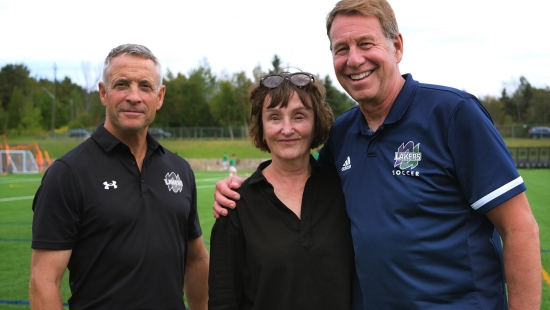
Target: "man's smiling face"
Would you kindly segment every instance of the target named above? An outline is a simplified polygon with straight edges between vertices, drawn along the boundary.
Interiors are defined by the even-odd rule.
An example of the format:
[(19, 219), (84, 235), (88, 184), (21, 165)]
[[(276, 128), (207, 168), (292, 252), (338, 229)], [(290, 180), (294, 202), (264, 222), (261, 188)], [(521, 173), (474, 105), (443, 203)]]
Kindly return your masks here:
[(401, 36), (389, 40), (385, 37), (380, 23), (377, 17), (373, 16), (353, 15), (337, 15), (334, 19), (330, 31), (331, 46), (335, 73), (339, 82), (348, 94), (360, 104), (369, 102), (376, 104), (384, 102), (387, 96), (393, 92), (397, 78), (401, 78), (399, 71), (398, 64), (401, 60), (403, 46)]

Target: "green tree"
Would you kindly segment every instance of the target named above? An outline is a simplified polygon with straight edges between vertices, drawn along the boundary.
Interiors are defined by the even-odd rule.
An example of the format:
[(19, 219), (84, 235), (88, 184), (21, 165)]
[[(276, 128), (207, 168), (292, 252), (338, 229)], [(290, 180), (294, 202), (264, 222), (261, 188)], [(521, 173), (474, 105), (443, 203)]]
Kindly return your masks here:
[(22, 95), (28, 95), (30, 92), (29, 87), (30, 72), (28, 68), (23, 64), (8, 64), (0, 69), (0, 106), (6, 110), (9, 103), (15, 87), (18, 87)]
[(235, 89), (235, 97), (236, 105), (238, 108), (238, 114), (239, 114), (246, 132), (248, 131), (248, 123), (250, 116), (250, 111), (251, 107), (250, 103), (248, 99), (248, 92), (252, 84), (252, 82), (246, 75), (244, 71), (236, 73), (233, 77), (233, 82)]
[(98, 88), (98, 83), (101, 77), (103, 65), (101, 64), (94, 66), (88, 61), (82, 61), (81, 64), (82, 71), (84, 80), (83, 91), (84, 92), (82, 110), (86, 113), (90, 112), (93, 102), (93, 97)]
[(533, 95), (531, 101), (531, 106), (529, 112), (530, 117), (528, 123), (534, 124), (545, 125), (550, 124), (550, 88), (546, 87), (545, 89), (533, 88)]
[(513, 97), (513, 101), (515, 102), (517, 113), (517, 123), (524, 123), (526, 120), (526, 113), (530, 106), (531, 101), (533, 96), (533, 88), (526, 78), (522, 76), (520, 79), (520, 83), (517, 89), (514, 93)]
[(505, 108), (506, 112), (515, 123), (522, 124), (532, 121), (529, 118), (528, 111), (532, 111), (531, 106), (531, 102), (533, 98), (534, 94), (534, 89), (530, 83), (528, 82), (526, 78), (522, 76), (519, 80), (516, 90), (514, 90), (512, 94), (508, 94), (508, 91), (504, 88), (501, 93), (501, 97), (499, 99), (503, 104)]
[(210, 105), (210, 109), (213, 117), (221, 124), (229, 127), (229, 132), (231, 140), (234, 140), (233, 126), (238, 118), (240, 107), (236, 99), (235, 89), (231, 81), (224, 80), (219, 83), (219, 90), (213, 98)]
[(58, 128), (67, 124), (75, 117), (75, 104), (80, 112), (80, 109), (85, 110), (83, 105), (85, 91), (82, 87), (72, 82), (72, 80), (68, 76), (56, 84), (56, 98), (55, 127)]
[(5, 134), (7, 133), (8, 127), (8, 116), (7, 112), (3, 109), (1, 105), (0, 106), (0, 135)]
[(503, 103), (497, 98), (493, 96), (486, 96), (482, 98), (481, 97), (480, 101), (489, 113), (492, 119), (494, 124), (505, 124), (507, 121), (506, 115), (506, 110)]
[(281, 59), (275, 54), (273, 58), (271, 63), (273, 67), (273, 69), (269, 71), (268, 75), (269, 74), (275, 74), (280, 73), (282, 68), (281, 67)]
[(33, 100), (26, 100), (22, 109), (21, 125), (24, 134), (31, 135), (39, 133), (42, 129), (42, 119), (41, 110), (37, 107), (35, 105)]
[(157, 112), (153, 125), (159, 127), (179, 127), (184, 126), (181, 115), (184, 111), (184, 95), (185, 85), (188, 79), (185, 75), (179, 73), (175, 75), (169, 70), (163, 82), (166, 88), (166, 90), (163, 105)]
[(12, 93), (10, 97), (10, 100), (7, 106), (8, 122), (8, 128), (18, 128), (21, 120), (21, 112), (24, 102), (24, 98), (20, 88), (18, 86), (14, 86)]
[(519, 118), (517, 112), (516, 105), (513, 99), (508, 95), (508, 92), (505, 87), (501, 92), (501, 96), (499, 100), (504, 106), (505, 110), (505, 114), (513, 121), (511, 122), (517, 122)]
[[(89, 114), (89, 121), (92, 127), (95, 127), (105, 121), (106, 110), (101, 101), (99, 95), (99, 91), (95, 91), (91, 93), (91, 102)], [(77, 114), (76, 119), (80, 118), (81, 116), (86, 114), (85, 112), (81, 112), (83, 113)]]
[(323, 80), (323, 84), (326, 89), (326, 100), (329, 104), (333, 110), (334, 118), (336, 119), (348, 110), (355, 106), (357, 104), (345, 93), (340, 92), (337, 88), (333, 86), (332, 81), (327, 74)]
[(263, 72), (260, 65), (257, 65), (257, 66), (253, 68), (253, 74), (254, 82), (259, 81), (261, 77), (262, 77), (268, 74), (264, 72)]
[[(93, 99), (91, 95), (95, 93), (92, 92), (89, 99), (86, 98), (88, 95), (86, 90), (77, 87), (73, 87), (70, 91), (69, 98), (69, 120), (72, 121), (77, 118), (82, 114), (89, 114)], [(90, 100), (87, 104), (86, 100)], [(89, 124), (85, 126), (92, 125)]]
[[(207, 61), (203, 61), (203, 63), (196, 69), (191, 70), (188, 77), (180, 73), (176, 76), (169, 71), (164, 80), (166, 91), (163, 106), (157, 113), (154, 125), (186, 127), (213, 126), (218, 125), (211, 115), (209, 104), (213, 96), (217, 86), (215, 77), (212, 73)], [(198, 132), (194, 134), (197, 136)]]
[(213, 97), (216, 85), (216, 78), (212, 73), (208, 63), (204, 62), (198, 69), (190, 71), (188, 82), (184, 84), (183, 92), (185, 108), (184, 115), (185, 119), (184, 126), (212, 126), (214, 125), (212, 116), (210, 112), (209, 102)]

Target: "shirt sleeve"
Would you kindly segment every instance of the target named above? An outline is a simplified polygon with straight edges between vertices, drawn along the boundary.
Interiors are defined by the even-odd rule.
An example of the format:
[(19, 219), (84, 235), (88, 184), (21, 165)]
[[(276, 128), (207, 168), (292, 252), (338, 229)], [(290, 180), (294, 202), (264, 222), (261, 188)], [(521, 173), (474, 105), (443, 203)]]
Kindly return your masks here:
[(45, 174), (34, 198), (32, 208), (34, 212), (32, 227), (32, 248), (37, 249), (42, 249), (63, 250), (72, 249), (76, 243), (79, 231), (81, 227), (81, 198), (72, 171), (63, 161), (56, 160), (49, 168)]
[(451, 152), (459, 183), (466, 198), (473, 209), (483, 214), (527, 189), (517, 170), (515, 164), (505, 144), (487, 112), (480, 102), (474, 98), (466, 98), (458, 105), (453, 115), (448, 132), (448, 145)]
[(215, 223), (212, 230), (210, 245), (209, 295), (209, 310), (235, 310), (240, 309), (241, 298), (243, 293), (242, 289), (243, 285), (242, 269), (243, 253), (243, 238), (236, 210), (230, 210), (227, 216), (218, 218)]
[(189, 239), (194, 239), (198, 238), (202, 235), (202, 231), (198, 214), (197, 205), (197, 191), (194, 173), (190, 172), (189, 181), (191, 185), (192, 194), (191, 209), (188, 220), (188, 235)]
[(334, 160), (332, 147), (332, 141), (331, 136), (333, 135), (333, 131), (331, 130), (329, 137), (319, 152), (318, 163), (322, 165), (328, 166), (334, 168)]

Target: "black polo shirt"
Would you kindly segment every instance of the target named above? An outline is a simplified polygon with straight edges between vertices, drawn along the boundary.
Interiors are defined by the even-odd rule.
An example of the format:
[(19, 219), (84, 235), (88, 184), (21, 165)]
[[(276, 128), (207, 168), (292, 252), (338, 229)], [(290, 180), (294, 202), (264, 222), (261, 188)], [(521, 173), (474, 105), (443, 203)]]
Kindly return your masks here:
[(202, 234), (197, 213), (196, 188), (193, 172), (185, 160), (162, 147), (155, 139), (148, 135), (148, 149), (140, 172), (131, 150), (100, 125), (90, 138), (53, 163), (44, 176), (33, 203), (34, 214), (32, 247), (36, 249), (73, 250), (69, 263), (71, 296), (69, 303), (70, 309), (185, 309), (183, 302), (183, 283), (188, 239), (198, 238)]
[(272, 161), (263, 162), (254, 174), (244, 182), (238, 191), (241, 196), (236, 208), (229, 211), (228, 216), (217, 219), (212, 231), (211, 240), (211, 254), (209, 284), (209, 309), (256, 309), (265, 310), (298, 309), (302, 310), (341, 309), (350, 309), (351, 287), (354, 264), (350, 225), (340, 180), (334, 169), (321, 166), (311, 157), (313, 167), (312, 173), (305, 186), (302, 202), (301, 220), (278, 199), (271, 184), (266, 180), (261, 171)]

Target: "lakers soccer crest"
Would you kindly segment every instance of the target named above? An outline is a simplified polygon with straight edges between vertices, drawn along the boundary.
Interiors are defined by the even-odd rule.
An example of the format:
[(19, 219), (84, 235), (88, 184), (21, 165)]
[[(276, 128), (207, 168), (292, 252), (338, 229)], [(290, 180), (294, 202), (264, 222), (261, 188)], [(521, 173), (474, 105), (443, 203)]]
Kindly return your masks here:
[(422, 154), (419, 150), (419, 143), (415, 145), (412, 141), (406, 143), (402, 143), (395, 154), (395, 159), (394, 167), (398, 167), (403, 170), (408, 168), (413, 169), (418, 166), (419, 160), (420, 162), (422, 158)]

